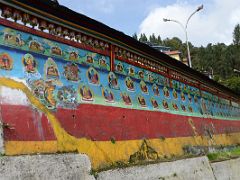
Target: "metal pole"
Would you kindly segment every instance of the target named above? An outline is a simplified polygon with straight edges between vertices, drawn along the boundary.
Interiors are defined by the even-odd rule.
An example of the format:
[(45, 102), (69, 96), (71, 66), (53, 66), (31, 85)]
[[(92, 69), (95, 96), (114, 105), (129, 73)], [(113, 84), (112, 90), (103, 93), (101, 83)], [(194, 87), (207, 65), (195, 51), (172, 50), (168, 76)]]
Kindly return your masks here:
[(189, 44), (188, 39), (188, 35), (187, 30), (188, 24), (192, 16), (196, 13), (202, 9), (203, 9), (203, 5), (202, 5), (198, 7), (188, 18), (184, 27), (183, 24), (180, 22), (176, 20), (163, 18), (164, 23), (165, 22), (170, 21), (177, 23), (183, 28), (185, 35), (187, 48), (188, 62), (190, 68), (192, 68), (191, 58)]
[(188, 37), (187, 33), (187, 29), (185, 29), (186, 42), (187, 48), (188, 62), (189, 67), (192, 68), (191, 58), (189, 46)]

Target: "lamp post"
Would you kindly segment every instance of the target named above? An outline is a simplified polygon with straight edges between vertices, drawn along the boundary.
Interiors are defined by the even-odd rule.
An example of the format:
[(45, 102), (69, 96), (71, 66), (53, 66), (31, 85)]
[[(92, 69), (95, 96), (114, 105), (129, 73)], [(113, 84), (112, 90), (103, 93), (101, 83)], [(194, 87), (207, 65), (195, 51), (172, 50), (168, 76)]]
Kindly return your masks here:
[(202, 5), (198, 7), (188, 18), (186, 22), (185, 26), (179, 21), (178, 20), (170, 19), (163, 18), (164, 23), (165, 22), (167, 22), (171, 21), (176, 23), (179, 24), (184, 31), (185, 35), (187, 48), (188, 60), (189, 67), (192, 68), (191, 57), (190, 52), (188, 39), (188, 35), (187, 30), (188, 24), (192, 16), (199, 11), (203, 9), (203, 5)]

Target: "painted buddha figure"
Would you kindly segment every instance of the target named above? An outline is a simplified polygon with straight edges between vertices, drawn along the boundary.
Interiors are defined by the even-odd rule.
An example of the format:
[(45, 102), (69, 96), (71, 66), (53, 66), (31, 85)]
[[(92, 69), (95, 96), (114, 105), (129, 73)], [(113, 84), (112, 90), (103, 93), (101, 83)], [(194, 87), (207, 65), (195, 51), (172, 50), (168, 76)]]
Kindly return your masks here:
[(109, 102), (113, 102), (114, 100), (114, 99), (113, 95), (111, 91), (107, 89), (103, 89), (103, 95), (105, 99)]
[(134, 84), (131, 78), (127, 77), (125, 81), (126, 85), (128, 89), (128, 90), (133, 91), (134, 91)]
[(100, 59), (99, 60), (99, 65), (105, 67), (107, 66), (106, 61), (104, 56)]
[(176, 90), (174, 88), (173, 91), (173, 95), (174, 99), (178, 99), (178, 95)]
[(91, 101), (93, 100), (93, 95), (89, 87), (85, 86), (82, 86), (80, 89), (80, 93), (82, 97), (82, 100)]
[(144, 73), (141, 71), (138, 72), (139, 78), (143, 79), (144, 77)]
[(182, 91), (181, 93), (181, 100), (184, 101), (185, 101), (186, 97), (185, 99), (185, 95)]
[(12, 69), (12, 65), (13, 61), (9, 55), (5, 53), (4, 52), (1, 56), (0, 54), (0, 67), (3, 69), (8, 70)]
[(163, 99), (162, 104), (165, 110), (166, 108), (168, 111), (169, 107), (168, 104), (166, 100), (164, 100)]
[(63, 73), (66, 78), (67, 79), (71, 81), (78, 81), (79, 79), (79, 72), (80, 72), (77, 64), (72, 63), (70, 64), (66, 64), (68, 65), (64, 66), (64, 73)]
[(143, 81), (140, 82), (140, 87), (142, 91), (142, 92), (147, 93), (148, 93), (148, 89), (145, 82)]
[(174, 109), (175, 110), (179, 110), (179, 109), (176, 103), (174, 102), (173, 101), (172, 106)]
[(50, 65), (47, 69), (47, 75), (50, 76), (57, 77), (58, 78), (59, 77), (59, 73), (57, 68), (53, 65)]
[(45, 64), (44, 65), (44, 72), (45, 80), (49, 80), (47, 81), (53, 80), (51, 81), (58, 84), (60, 83), (61, 85), (60, 81), (58, 81), (60, 77), (60, 75), (57, 65), (53, 59), (52, 58), (48, 58)]
[(188, 92), (188, 99), (191, 104), (192, 101), (192, 97)]
[(62, 55), (62, 51), (61, 48), (60, 48), (56, 46), (55, 46), (51, 48), (52, 55), (53, 54), (61, 56)]
[(23, 63), (25, 67), (26, 72), (31, 73), (35, 73), (36, 71), (36, 62), (34, 58), (31, 54), (25, 54), (23, 58)]
[(139, 104), (144, 107), (146, 106), (146, 102), (144, 97), (143, 96), (139, 96), (138, 99)]
[(167, 87), (164, 87), (163, 90), (164, 96), (168, 98), (170, 95), (169, 91)]
[(190, 111), (192, 113), (193, 112), (193, 108), (190, 106), (188, 106), (189, 113)]
[(74, 51), (73, 51), (69, 53), (69, 60), (73, 60), (73, 61), (78, 59), (78, 53), (77, 53)]
[(158, 104), (156, 100), (152, 98), (151, 101), (152, 104), (154, 108), (158, 108), (159, 105)]
[(186, 112), (186, 107), (183, 105), (181, 105), (182, 110), (185, 112)]
[(127, 93), (121, 93), (122, 98), (125, 104), (127, 105), (131, 105), (132, 104), (131, 99)]
[(87, 58), (86, 62), (89, 63), (93, 63), (94, 62), (92, 56), (88, 55)]
[(133, 67), (130, 67), (129, 70), (129, 74), (130, 76), (134, 76), (135, 75), (135, 71)]
[(194, 98), (194, 102), (197, 103), (198, 103), (198, 98), (195, 94)]
[(88, 77), (91, 83), (94, 84), (98, 84), (99, 82), (99, 77), (97, 72), (94, 68), (90, 68), (88, 71)]
[(119, 72), (123, 72), (123, 65), (120, 63), (119, 62), (116, 66), (116, 70)]
[(159, 96), (160, 94), (158, 86), (155, 84), (152, 86), (153, 91), (155, 96)]
[(151, 84), (154, 80), (153, 76), (150, 74), (148, 76), (149, 82), (151, 82)]
[(112, 72), (110, 72), (108, 77), (109, 85), (110, 87), (115, 89), (119, 89), (118, 82), (116, 75)]

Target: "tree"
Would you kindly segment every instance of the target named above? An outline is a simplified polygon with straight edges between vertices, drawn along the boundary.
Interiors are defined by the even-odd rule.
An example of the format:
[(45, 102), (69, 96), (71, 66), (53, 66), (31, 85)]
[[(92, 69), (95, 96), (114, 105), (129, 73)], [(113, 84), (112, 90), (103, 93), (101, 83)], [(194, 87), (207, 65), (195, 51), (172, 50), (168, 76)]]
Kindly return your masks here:
[(139, 41), (142, 42), (147, 42), (148, 40), (147, 35), (146, 37), (145, 33), (144, 33), (140, 34), (140, 36)]
[(234, 29), (233, 34), (233, 44), (239, 46), (240, 46), (240, 25), (238, 24), (237, 24)]
[(240, 91), (240, 77), (232, 77), (228, 79), (223, 82), (223, 86), (224, 85), (233, 90), (234, 90), (234, 91), (239, 93)]
[(151, 36), (150, 34), (149, 41), (153, 44), (158, 44), (158, 40), (155, 35), (154, 32)]
[(136, 33), (134, 33), (132, 37), (136, 40), (138, 40), (138, 37)]

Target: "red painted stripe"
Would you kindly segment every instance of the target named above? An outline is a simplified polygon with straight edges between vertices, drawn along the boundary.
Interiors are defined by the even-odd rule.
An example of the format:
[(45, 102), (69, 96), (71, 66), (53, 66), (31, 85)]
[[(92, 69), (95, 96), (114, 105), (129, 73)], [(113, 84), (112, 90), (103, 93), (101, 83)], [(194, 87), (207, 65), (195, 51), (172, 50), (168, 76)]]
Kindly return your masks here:
[(4, 139), (7, 140), (13, 140), (20, 141), (24, 140), (29, 141), (35, 141), (54, 140), (56, 139), (51, 126), (47, 119), (48, 118), (44, 118), (44, 114), (40, 113), (35, 109), (31, 107), (20, 105), (1, 105), (1, 112), (2, 118), (4, 123), (10, 124), (10, 128), (4, 128)]
[[(208, 135), (209, 132), (213, 132), (216, 134), (240, 132), (240, 121), (219, 120), (215, 119), (183, 116), (167, 113), (159, 112), (136, 110), (89, 104), (81, 104), (76, 110), (62, 109), (57, 110), (56, 115), (64, 129), (70, 134), (76, 137), (85, 137), (92, 140), (107, 141), (114, 137), (117, 140), (127, 140), (147, 138), (172, 137), (182, 137), (193, 136), (194, 132), (189, 122), (191, 118), (198, 134), (199, 135)], [(43, 116), (38, 120), (42, 122), (42, 124), (44, 139), (39, 135), (39, 130), (34, 120), (37, 113), (32, 108), (21, 106), (2, 105), (2, 115), (4, 122), (15, 124), (15, 130), (4, 130), (6, 140), (48, 140), (55, 139), (51, 126), (48, 122), (47, 118)]]

